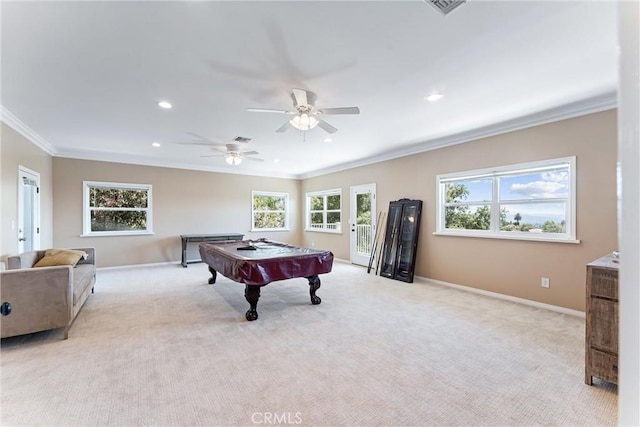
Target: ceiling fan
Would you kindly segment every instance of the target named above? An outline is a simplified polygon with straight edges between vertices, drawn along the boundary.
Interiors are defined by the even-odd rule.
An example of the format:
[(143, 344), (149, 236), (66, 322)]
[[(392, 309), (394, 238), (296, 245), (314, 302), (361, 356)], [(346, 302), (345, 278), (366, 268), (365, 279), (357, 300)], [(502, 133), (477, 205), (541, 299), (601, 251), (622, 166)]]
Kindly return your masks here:
[[(178, 144), (187, 145), (195, 145), (212, 147), (211, 149), (219, 152), (220, 154), (205, 155), (200, 157), (224, 157), (226, 162), (230, 165), (239, 165), (242, 161), (244, 159), (261, 162), (265, 160), (259, 158), (249, 157), (260, 154), (256, 151), (251, 150), (245, 151), (240, 150), (239, 142), (245, 144), (251, 141), (251, 138), (238, 136), (233, 139), (233, 142), (223, 143), (217, 143), (200, 135), (191, 132), (187, 132), (201, 141), (185, 142), (178, 142)], [(227, 150), (222, 150), (216, 147), (225, 147)]]
[(255, 112), (263, 112), (282, 113), (295, 116), (275, 131), (281, 133), (292, 127), (304, 132), (318, 126), (329, 133), (335, 133), (337, 129), (319, 117), (326, 115), (351, 114), (360, 114), (359, 107), (345, 107), (317, 109), (316, 104), (317, 95), (313, 92), (302, 89), (293, 88), (290, 94), (293, 101), (294, 111), (256, 108), (249, 108), (248, 111)]
[(211, 148), (214, 150), (220, 152), (220, 154), (205, 155), (200, 157), (224, 157), (226, 162), (230, 165), (240, 165), (243, 159), (261, 162), (265, 161), (261, 158), (251, 157), (252, 156), (260, 154), (256, 151), (251, 150), (249, 151), (244, 151), (240, 150), (238, 144), (229, 143), (225, 145), (227, 150), (223, 150), (213, 147)]
[(193, 145), (208, 146), (213, 147), (224, 146), (230, 143), (232, 144), (237, 143), (248, 143), (252, 140), (249, 138), (240, 136), (236, 136), (232, 141), (226, 142), (217, 142), (193, 132), (188, 132), (186, 133), (196, 138), (198, 141), (181, 142), (177, 142), (177, 144), (186, 145)]

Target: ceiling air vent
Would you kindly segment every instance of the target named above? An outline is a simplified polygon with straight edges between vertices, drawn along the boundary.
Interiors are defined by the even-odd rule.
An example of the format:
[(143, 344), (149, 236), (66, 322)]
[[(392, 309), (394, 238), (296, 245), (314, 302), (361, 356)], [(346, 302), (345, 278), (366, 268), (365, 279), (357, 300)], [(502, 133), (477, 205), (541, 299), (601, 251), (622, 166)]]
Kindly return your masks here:
[(444, 15), (446, 15), (456, 8), (462, 4), (466, 2), (466, 0), (424, 0), (433, 6), (437, 9)]
[(251, 141), (251, 138), (241, 137), (243, 136), (238, 136), (234, 138), (234, 141), (242, 143), (247, 143)]

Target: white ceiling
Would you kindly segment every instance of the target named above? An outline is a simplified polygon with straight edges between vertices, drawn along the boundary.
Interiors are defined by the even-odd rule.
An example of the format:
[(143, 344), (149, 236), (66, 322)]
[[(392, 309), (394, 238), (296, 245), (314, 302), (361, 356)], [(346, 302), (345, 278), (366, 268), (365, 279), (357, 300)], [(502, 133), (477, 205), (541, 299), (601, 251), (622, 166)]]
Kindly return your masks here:
[[(424, 150), (514, 128), (615, 106), (617, 79), (617, 10), (615, 1), (494, 1), (470, 0), (446, 16), (421, 0), (406, 1), (106, 2), (1, 2), (1, 100), (3, 119), (57, 156), (104, 160), (238, 173), (302, 178), (355, 165)], [(329, 135), (318, 127), (303, 135), (297, 131), (274, 133), (288, 118), (283, 114), (246, 112), (248, 107), (291, 109), (290, 89), (296, 87), (316, 92), (318, 108), (360, 106), (361, 115), (324, 116), (326, 121), (339, 129), (328, 143), (322, 140)], [(244, 161), (240, 166), (228, 166), (222, 158), (200, 157), (212, 153), (209, 148), (175, 143), (197, 141), (190, 132), (224, 143), (238, 136), (254, 138), (245, 148), (258, 151), (264, 163)], [(424, 101), (424, 96), (437, 89), (446, 96), (435, 104)], [(162, 111), (155, 102), (168, 99), (175, 107)]]

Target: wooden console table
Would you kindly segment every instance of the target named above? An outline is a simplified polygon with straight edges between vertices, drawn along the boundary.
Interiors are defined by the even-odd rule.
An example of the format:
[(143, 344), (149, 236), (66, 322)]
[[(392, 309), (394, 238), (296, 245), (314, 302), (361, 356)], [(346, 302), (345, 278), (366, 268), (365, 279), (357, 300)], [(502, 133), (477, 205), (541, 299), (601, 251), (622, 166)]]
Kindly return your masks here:
[(241, 241), (244, 236), (243, 234), (233, 233), (220, 233), (218, 234), (194, 234), (182, 235), (180, 236), (182, 244), (182, 258), (181, 263), (184, 268), (187, 268), (188, 263), (202, 262), (202, 259), (187, 260), (187, 243), (196, 243), (218, 241)]

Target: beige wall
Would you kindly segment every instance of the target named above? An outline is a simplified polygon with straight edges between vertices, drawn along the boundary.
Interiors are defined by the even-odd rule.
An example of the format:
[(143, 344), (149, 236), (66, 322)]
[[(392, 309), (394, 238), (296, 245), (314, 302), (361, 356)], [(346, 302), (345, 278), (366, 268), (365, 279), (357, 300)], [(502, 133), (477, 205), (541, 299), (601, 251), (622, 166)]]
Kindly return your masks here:
[[(179, 261), (181, 257), (181, 245), (179, 236), (183, 234), (233, 232), (245, 234), (245, 238), (265, 237), (296, 244), (300, 243), (299, 180), (294, 180), (207, 172), (61, 158), (54, 158), (53, 165), (54, 191), (54, 230), (53, 241), (57, 247), (95, 246), (98, 267)], [(84, 180), (97, 181), (151, 184), (153, 188), (153, 235), (97, 237), (82, 237), (82, 185)], [(251, 190), (287, 192), (290, 198), (291, 231), (253, 233), (249, 231), (251, 226)]]
[[(349, 232), (337, 235), (302, 231), (305, 192), (342, 188), (344, 225), (347, 230), (350, 185), (377, 183), (377, 205), (379, 211), (386, 211), (389, 201), (404, 197), (421, 199), (424, 203), (416, 271), (417, 275), (578, 310), (584, 310), (585, 263), (617, 249), (616, 224), (616, 111), (608, 111), (558, 122), (300, 181), (132, 165), (51, 157), (3, 125), (2, 166), (2, 256), (16, 251), (15, 232), (10, 229), (10, 221), (16, 219), (17, 164), (21, 164), (42, 173), (43, 247), (96, 246), (100, 267), (173, 261), (180, 260), (180, 234), (210, 232), (238, 232), (250, 237), (264, 237), (332, 250), (338, 258), (349, 259)], [(577, 235), (580, 245), (442, 236), (434, 236), (435, 220), (436, 175), (446, 173), (541, 160), (568, 156), (577, 156)], [(123, 237), (82, 237), (82, 184), (84, 180), (153, 184), (155, 235)], [(250, 233), (250, 195), (252, 190), (289, 192), (291, 207), (291, 230), (287, 232)], [(543, 290), (539, 281), (542, 276), (550, 278), (551, 287)]]
[(18, 215), (18, 167), (23, 166), (40, 174), (40, 224), (41, 228), (40, 239), (41, 248), (51, 247), (52, 240), (52, 157), (11, 128), (2, 121), (0, 131), (0, 152), (1, 198), (2, 204), (0, 212), (0, 260), (4, 262), (7, 256), (17, 253), (18, 247), (18, 235), (17, 231)]
[[(423, 213), (416, 265), (416, 275), (578, 310), (584, 310), (585, 263), (617, 249), (616, 222), (616, 111), (608, 111), (549, 124), (344, 171), (304, 180), (302, 184), (302, 198), (306, 192), (342, 187), (343, 191), (343, 209), (345, 222), (348, 216), (349, 186), (373, 182), (377, 183), (377, 209), (387, 212), (389, 201), (404, 197), (424, 200)], [(436, 207), (436, 175), (440, 174), (556, 158), (576, 155), (577, 169), (577, 234), (580, 244), (551, 243), (442, 236), (434, 236)], [(302, 244), (331, 249), (338, 258), (349, 259), (349, 233), (339, 235), (304, 232)], [(547, 290), (540, 286), (541, 276), (550, 278), (551, 287)]]

